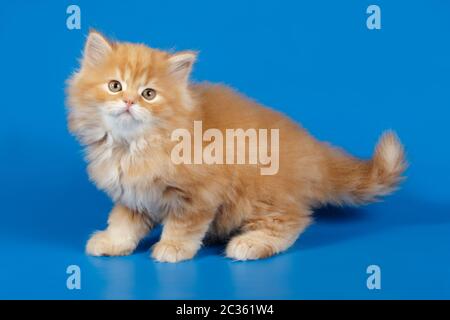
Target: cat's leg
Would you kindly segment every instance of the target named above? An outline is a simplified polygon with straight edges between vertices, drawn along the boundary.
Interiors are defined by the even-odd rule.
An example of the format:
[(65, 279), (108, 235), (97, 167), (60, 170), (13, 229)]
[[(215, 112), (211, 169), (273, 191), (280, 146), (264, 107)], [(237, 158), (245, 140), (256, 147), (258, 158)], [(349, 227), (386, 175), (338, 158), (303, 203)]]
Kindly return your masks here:
[(300, 234), (311, 222), (310, 213), (308, 210), (300, 210), (296, 208), (287, 211), (279, 212), (266, 212), (255, 215), (249, 218), (242, 227), (242, 232), (231, 238), (226, 248), (226, 253), (227, 257), (237, 260), (254, 260), (271, 256), (287, 249), (294, 243)]
[(148, 232), (152, 226), (152, 223), (146, 215), (134, 212), (127, 208), (121, 205), (115, 205), (109, 216), (107, 229), (103, 231), (99, 231), (93, 234), (89, 240), (86, 247), (86, 252), (91, 255), (96, 256), (118, 256), (127, 255), (133, 252), (139, 242)]
[(191, 259), (197, 252), (201, 246), (202, 242), (213, 218), (213, 213), (212, 212), (200, 213), (187, 213), (178, 215), (176, 214), (168, 215), (165, 220), (163, 229), (160, 241), (153, 246), (152, 257), (158, 261), (163, 262), (178, 262), (184, 260)]

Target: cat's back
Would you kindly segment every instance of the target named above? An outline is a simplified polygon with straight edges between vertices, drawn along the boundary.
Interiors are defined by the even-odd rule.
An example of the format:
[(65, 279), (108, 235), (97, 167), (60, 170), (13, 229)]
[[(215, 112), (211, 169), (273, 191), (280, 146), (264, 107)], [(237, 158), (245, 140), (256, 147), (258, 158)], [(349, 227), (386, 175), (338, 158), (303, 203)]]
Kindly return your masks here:
[(279, 147), (279, 157), (280, 169), (276, 177), (286, 177), (285, 183), (292, 180), (294, 185), (298, 184), (298, 180), (301, 180), (304, 173), (299, 172), (298, 168), (307, 167), (314, 169), (314, 164), (311, 164), (311, 159), (317, 159), (321, 157), (324, 148), (322, 144), (309, 134), (306, 130), (283, 114), (259, 104), (251, 99), (246, 97), (226, 86), (206, 83), (202, 83), (192, 87), (197, 97), (198, 105), (201, 109), (203, 125), (203, 130), (211, 128), (218, 129), (223, 132), (228, 129), (254, 129), (256, 130), (265, 129), (269, 130), (274, 129), (279, 131), (279, 141), (277, 144)]
[(291, 126), (298, 127), (293, 122), (283, 115), (278, 112), (259, 104), (255, 101), (224, 85), (220, 84), (200, 83), (191, 86), (198, 105), (201, 109), (202, 119), (204, 123), (204, 128), (273, 128), (283, 126)]

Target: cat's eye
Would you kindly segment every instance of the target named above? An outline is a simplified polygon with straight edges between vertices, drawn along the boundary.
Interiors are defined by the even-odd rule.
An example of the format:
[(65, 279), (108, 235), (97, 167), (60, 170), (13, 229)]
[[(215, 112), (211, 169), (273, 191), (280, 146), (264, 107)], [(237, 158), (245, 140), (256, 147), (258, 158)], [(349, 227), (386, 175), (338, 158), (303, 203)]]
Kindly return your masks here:
[(108, 83), (108, 87), (111, 92), (116, 93), (121, 91), (122, 90), (122, 86), (120, 82), (116, 80), (112, 80)]
[(149, 101), (153, 100), (156, 96), (156, 91), (154, 89), (150, 88), (147, 88), (142, 91), (142, 96), (145, 100)]

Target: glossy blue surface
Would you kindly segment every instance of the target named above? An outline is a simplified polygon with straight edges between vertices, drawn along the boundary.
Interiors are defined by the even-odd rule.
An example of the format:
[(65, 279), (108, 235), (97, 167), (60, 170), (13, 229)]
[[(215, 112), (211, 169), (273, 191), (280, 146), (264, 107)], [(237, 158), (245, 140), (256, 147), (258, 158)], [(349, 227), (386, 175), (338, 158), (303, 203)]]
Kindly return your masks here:
[[(75, 1), (81, 7), (82, 29), (70, 31), (66, 27), (67, 1), (36, 1), (4, 2), (0, 8), (0, 68), (1, 72), (0, 183), (0, 298), (108, 299), (113, 298), (163, 299), (168, 298), (216, 299), (249, 298), (301, 299), (322, 298), (450, 298), (450, 160), (448, 124), (450, 113), (450, 3), (443, 1), (375, 1), (382, 9), (382, 30), (369, 31), (366, 27), (368, 1), (137, 1)], [(382, 202), (361, 208), (321, 209), (315, 222), (289, 251), (276, 257), (256, 262), (233, 262), (224, 258), (222, 247), (205, 247), (194, 260), (174, 265), (156, 263), (149, 258), (148, 249), (157, 239), (157, 232), (153, 233), (132, 256), (117, 258), (93, 258), (83, 254), (85, 242), (92, 230), (104, 228), (111, 201), (88, 181), (80, 147), (66, 130), (64, 102), (64, 80), (75, 70), (88, 27), (94, 27), (117, 39), (146, 43), (155, 47), (200, 50), (200, 57), (193, 75), (195, 79), (224, 82), (299, 121), (317, 137), (343, 147), (357, 156), (368, 157), (379, 134), (386, 128), (394, 128), (406, 146), (410, 163), (408, 178), (399, 192)], [(366, 268), (373, 263), (381, 267), (381, 290), (368, 290)], [(68, 290), (66, 268), (73, 263), (81, 268), (81, 290)]]

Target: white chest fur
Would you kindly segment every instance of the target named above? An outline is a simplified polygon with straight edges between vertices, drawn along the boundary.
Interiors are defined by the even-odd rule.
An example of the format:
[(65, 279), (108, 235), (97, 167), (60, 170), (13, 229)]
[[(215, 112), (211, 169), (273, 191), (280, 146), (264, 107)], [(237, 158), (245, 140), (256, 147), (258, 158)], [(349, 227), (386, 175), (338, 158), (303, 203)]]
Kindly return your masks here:
[(126, 146), (118, 145), (112, 141), (107, 139), (104, 143), (94, 146), (90, 146), (87, 151), (87, 157), (89, 162), (88, 171), (90, 177), (98, 187), (106, 192), (114, 201), (122, 204), (134, 210), (146, 213), (155, 217), (161, 216), (162, 212), (161, 208), (168, 205), (164, 203), (163, 194), (166, 187), (161, 177), (166, 176), (170, 168), (170, 159), (165, 159), (161, 150), (156, 146), (149, 146), (145, 140), (140, 141)]

